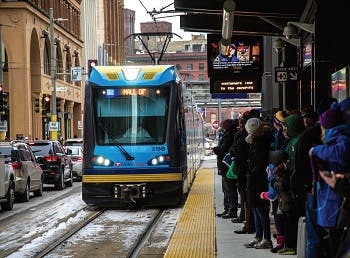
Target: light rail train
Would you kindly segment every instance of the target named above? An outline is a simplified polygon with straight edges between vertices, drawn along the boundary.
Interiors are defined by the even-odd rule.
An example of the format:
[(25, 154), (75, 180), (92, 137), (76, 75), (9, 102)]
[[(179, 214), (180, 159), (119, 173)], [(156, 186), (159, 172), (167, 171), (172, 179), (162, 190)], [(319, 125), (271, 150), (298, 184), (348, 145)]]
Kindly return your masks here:
[(133, 203), (145, 206), (173, 206), (181, 203), (188, 192), (200, 165), (201, 156), (204, 152), (203, 121), (194, 104), (190, 94), (181, 80), (174, 66), (166, 65), (152, 65), (148, 66), (97, 66), (93, 67), (85, 88), (84, 129), (84, 154), (82, 184), (82, 198), (88, 205), (102, 207), (118, 207), (129, 203)]

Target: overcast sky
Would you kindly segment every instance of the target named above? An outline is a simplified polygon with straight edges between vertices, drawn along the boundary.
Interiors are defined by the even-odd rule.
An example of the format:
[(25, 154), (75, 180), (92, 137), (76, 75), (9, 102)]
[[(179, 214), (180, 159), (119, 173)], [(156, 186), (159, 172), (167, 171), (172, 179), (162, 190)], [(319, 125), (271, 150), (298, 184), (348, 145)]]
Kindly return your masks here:
[[(130, 9), (135, 11), (135, 33), (140, 33), (140, 22), (145, 22), (152, 21), (151, 16), (146, 12), (152, 10), (155, 8), (157, 12), (162, 8), (170, 4), (173, 4), (163, 10), (174, 10), (173, 0), (124, 0), (124, 4), (125, 8)], [(173, 32), (177, 34), (183, 38), (181, 39), (190, 39), (191, 37), (191, 32), (185, 32), (180, 29), (180, 16), (175, 17), (160, 19), (157, 21), (166, 21), (172, 23)], [(163, 14), (159, 16), (174, 15), (172, 14)], [(174, 40), (180, 40), (178, 37)], [(194, 32), (192, 34), (199, 34)]]

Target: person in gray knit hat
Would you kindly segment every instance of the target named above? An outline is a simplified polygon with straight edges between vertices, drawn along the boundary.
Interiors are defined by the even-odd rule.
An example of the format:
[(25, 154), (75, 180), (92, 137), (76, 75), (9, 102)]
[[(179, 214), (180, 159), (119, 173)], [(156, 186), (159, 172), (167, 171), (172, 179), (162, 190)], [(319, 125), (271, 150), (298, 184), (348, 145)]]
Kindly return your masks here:
[(248, 134), (245, 140), (249, 145), (249, 174), (250, 180), (247, 179), (247, 199), (250, 203), (252, 208), (255, 222), (255, 238), (251, 241), (243, 245), (248, 248), (265, 249), (271, 249), (272, 247), (269, 213), (269, 202), (260, 198), (260, 193), (268, 190), (268, 182), (266, 168), (269, 163), (269, 152), (273, 138), (272, 129), (271, 125), (264, 123), (258, 118), (250, 118), (245, 125), (245, 128)]
[(247, 130), (248, 136), (246, 137), (246, 141), (251, 144), (252, 142), (252, 137), (254, 133), (261, 129), (262, 125), (262, 121), (260, 119), (256, 118), (251, 118), (246, 122), (245, 126), (246, 132)]

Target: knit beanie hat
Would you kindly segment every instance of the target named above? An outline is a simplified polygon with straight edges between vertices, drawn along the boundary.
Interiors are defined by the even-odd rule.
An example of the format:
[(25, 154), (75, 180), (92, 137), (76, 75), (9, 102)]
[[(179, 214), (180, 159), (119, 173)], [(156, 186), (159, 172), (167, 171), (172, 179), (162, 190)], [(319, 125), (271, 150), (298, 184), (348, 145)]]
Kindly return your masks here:
[(248, 134), (250, 134), (254, 133), (259, 129), (261, 128), (262, 124), (261, 120), (257, 118), (251, 118), (246, 122), (245, 127), (245, 128)]
[(342, 115), (342, 114), (339, 110), (329, 109), (328, 110), (321, 114), (319, 118), (320, 125), (324, 128), (327, 129), (335, 127), (339, 125), (343, 124)]
[(252, 109), (249, 111), (249, 115), (252, 117), (259, 118), (260, 116), (260, 111), (257, 109)]
[(249, 135), (245, 138), (246, 142), (251, 143), (252, 143), (253, 137), (252, 139), (252, 135), (262, 127), (262, 121), (260, 119), (256, 118), (249, 118), (245, 125), (245, 128), (248, 134)]
[(292, 114), (294, 115), (289, 115), (285, 120), (285, 124), (287, 129), (287, 133), (288, 137), (293, 138), (302, 132), (305, 128), (302, 116), (299, 114)]
[(273, 122), (277, 125), (281, 127), (282, 127), (283, 123), (285, 122), (285, 118), (282, 111), (279, 111), (275, 113), (273, 117)]

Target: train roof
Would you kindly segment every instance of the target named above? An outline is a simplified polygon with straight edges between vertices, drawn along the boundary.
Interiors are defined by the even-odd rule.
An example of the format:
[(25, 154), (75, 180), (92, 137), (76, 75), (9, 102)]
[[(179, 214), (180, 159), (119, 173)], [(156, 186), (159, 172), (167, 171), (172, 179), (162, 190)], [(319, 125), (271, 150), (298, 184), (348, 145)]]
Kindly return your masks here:
[(170, 81), (179, 81), (180, 78), (173, 65), (146, 65), (144, 66), (94, 66), (88, 79), (89, 83), (93, 83), (102, 86), (115, 86), (142, 85), (146, 85), (150, 86), (163, 84)]

